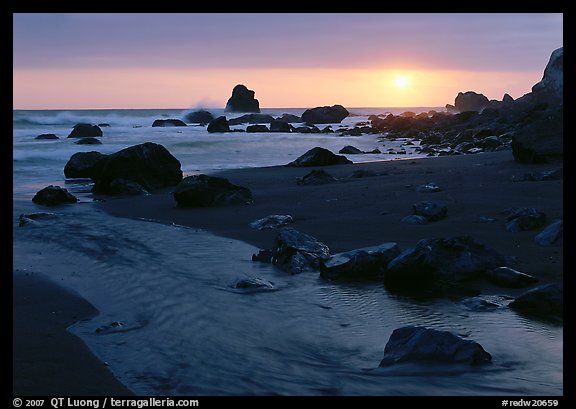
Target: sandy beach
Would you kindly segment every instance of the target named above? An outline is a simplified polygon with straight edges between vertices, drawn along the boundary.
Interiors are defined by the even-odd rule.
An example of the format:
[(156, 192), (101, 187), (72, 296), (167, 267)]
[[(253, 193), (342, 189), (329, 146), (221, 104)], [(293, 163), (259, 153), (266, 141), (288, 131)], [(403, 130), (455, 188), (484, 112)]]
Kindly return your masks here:
[[(560, 280), (563, 272), (563, 246), (545, 247), (534, 243), (534, 236), (542, 229), (513, 233), (505, 229), (505, 210), (515, 207), (535, 207), (547, 215), (547, 224), (563, 216), (563, 181), (519, 181), (525, 173), (553, 170), (562, 167), (562, 163), (534, 164), (528, 165), (515, 162), (510, 151), (384, 162), (360, 163), (313, 168), (295, 168), (282, 166), (224, 171), (214, 174), (228, 179), (234, 184), (247, 187), (252, 191), (254, 201), (253, 205), (204, 208), (178, 208), (169, 188), (148, 196), (116, 198), (107, 197), (101, 208), (117, 216), (149, 219), (199, 228), (223, 236), (244, 241), (261, 248), (270, 248), (277, 232), (273, 230), (255, 230), (248, 223), (272, 214), (291, 215), (294, 219), (293, 228), (315, 237), (329, 246), (332, 254), (387, 242), (396, 242), (403, 250), (415, 245), (419, 239), (468, 235), (489, 245), (506, 256), (515, 257), (517, 270), (536, 276), (543, 282)], [(412, 225), (401, 222), (402, 218), (412, 213), (412, 204), (430, 200), (445, 204), (449, 210), (446, 219), (421, 225)], [(324, 185), (302, 186), (296, 184), (296, 178), (304, 176), (314, 169), (323, 169), (336, 178), (336, 182)], [(434, 193), (417, 191), (417, 187), (429, 182), (435, 183), (441, 190)], [(368, 170), (382, 175), (362, 178), (350, 177), (355, 170)]]

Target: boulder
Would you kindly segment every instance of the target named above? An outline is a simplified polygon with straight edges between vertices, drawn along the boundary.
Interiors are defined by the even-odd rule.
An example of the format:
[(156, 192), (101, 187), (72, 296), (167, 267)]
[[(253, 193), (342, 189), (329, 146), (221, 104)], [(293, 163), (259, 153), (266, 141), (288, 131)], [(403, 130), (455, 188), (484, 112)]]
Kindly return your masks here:
[(321, 262), (320, 267), (320, 275), (325, 278), (335, 280), (372, 280), (382, 278), (389, 262), (400, 254), (400, 249), (396, 242), (388, 242), (377, 246), (367, 247), (340, 253), (333, 255), (327, 260)]
[(336, 155), (327, 149), (319, 147), (314, 147), (292, 162), (286, 165), (290, 167), (301, 167), (324, 166), (347, 164), (353, 163), (344, 156)]
[(459, 113), (470, 111), (474, 111), (479, 112), (489, 104), (488, 98), (482, 94), (479, 94), (473, 91), (468, 91), (463, 93), (459, 92), (455, 99), (454, 107)]
[(109, 155), (102, 162), (101, 172), (93, 178), (95, 183), (92, 190), (94, 193), (105, 194), (109, 192), (111, 182), (115, 179), (126, 179), (137, 183), (144, 189), (148, 191), (178, 184), (182, 179), (181, 164), (163, 145), (149, 142), (129, 147)]
[(182, 120), (178, 119), (157, 119), (153, 122), (152, 127), (175, 127), (188, 126)]
[(233, 88), (232, 94), (227, 103), (225, 109), (226, 112), (249, 112), (260, 113), (259, 102), (258, 100), (254, 98), (255, 92), (248, 89), (245, 85), (239, 84)]
[(413, 215), (408, 215), (404, 217), (401, 219), (401, 223), (417, 225), (422, 225), (428, 223), (428, 218), (427, 220), (424, 216), (412, 214)]
[(552, 52), (548, 63), (545, 68), (542, 80), (532, 87), (532, 95), (540, 102), (546, 102), (552, 105), (563, 104), (563, 47), (560, 47)]
[(255, 291), (270, 290), (274, 290), (275, 288), (273, 283), (267, 280), (261, 278), (255, 277), (247, 277), (245, 278), (240, 278), (232, 283), (232, 288), (242, 290), (247, 290), (251, 292)]
[(26, 225), (35, 223), (40, 220), (54, 220), (59, 217), (54, 213), (48, 213), (42, 212), (40, 213), (36, 213), (20, 214), (19, 219), (19, 227), (22, 227)]
[(325, 171), (320, 169), (321, 170), (314, 170), (310, 172), (302, 177), (296, 179), (296, 185), (320, 185), (325, 184), (332, 183), (338, 180)]
[(185, 122), (190, 123), (207, 124), (211, 122), (215, 119), (213, 115), (213, 114), (208, 111), (204, 110), (196, 110), (198, 111), (191, 112), (187, 114), (186, 114), (184, 118)]
[(95, 137), (99, 137), (104, 136), (100, 127), (96, 125), (88, 124), (80, 123), (82, 124), (76, 124), (73, 128), (71, 132), (68, 136), (68, 138), (74, 138)]
[(289, 133), (287, 132), (292, 132), (292, 126), (288, 122), (276, 119), (270, 122), (270, 132), (284, 132)]
[(348, 110), (341, 105), (334, 105), (332, 106), (325, 106), (308, 109), (302, 114), (301, 118), (302, 122), (310, 124), (316, 124), (339, 123), (345, 118), (349, 115)]
[(148, 195), (149, 193), (138, 183), (134, 181), (121, 178), (116, 178), (111, 181), (109, 189), (107, 193), (110, 195), (123, 196), (127, 196)]
[(542, 285), (529, 290), (517, 297), (509, 306), (512, 309), (525, 314), (540, 317), (563, 317), (563, 282)]
[(247, 188), (232, 184), (228, 179), (202, 174), (185, 177), (177, 186), (172, 194), (179, 207), (203, 207), (233, 205), (242, 205), (251, 204), (253, 201), (252, 192)]
[(83, 137), (76, 141), (75, 144), (84, 145), (95, 145), (102, 144), (102, 142), (98, 139), (94, 137)]
[(62, 204), (71, 203), (75, 203), (79, 201), (75, 196), (68, 192), (68, 190), (59, 186), (49, 185), (36, 193), (32, 199), (34, 203), (47, 206), (54, 206)]
[(78, 152), (72, 155), (64, 167), (64, 174), (66, 178), (86, 178), (95, 179), (95, 178), (101, 170), (102, 161), (108, 156), (96, 151), (91, 151), (89, 152)]
[(51, 133), (47, 134), (42, 134), (35, 137), (34, 139), (39, 140), (56, 140), (60, 138), (56, 135)]
[(483, 272), (484, 277), (492, 283), (500, 287), (511, 288), (523, 288), (534, 284), (538, 282), (538, 279), (532, 276), (515, 270), (509, 267), (503, 266)]
[(525, 208), (511, 208), (506, 210), (507, 216), (506, 230), (512, 232), (517, 232), (536, 229), (544, 226), (546, 219), (546, 214), (535, 208), (523, 207)]
[(448, 331), (441, 331), (418, 326), (407, 326), (393, 330), (384, 350), (384, 356), (379, 366), (385, 367), (402, 363), (436, 363), (477, 365), (491, 363), (492, 357), (481, 345), (474, 341), (464, 339), (455, 334)]
[(207, 132), (211, 133), (230, 132), (230, 129), (229, 124), (225, 116), (220, 116), (215, 119), (208, 124), (207, 128)]
[(563, 245), (563, 219), (554, 222), (550, 224), (537, 235), (535, 236), (534, 241), (538, 244), (544, 246), (548, 246)]
[(326, 260), (330, 258), (330, 251), (328, 247), (313, 237), (289, 227), (286, 227), (281, 229), (277, 236), (269, 253), (261, 251), (258, 256), (254, 255), (252, 259), (263, 259), (260, 254), (269, 254), (271, 263), (275, 265), (282, 270), (292, 274), (297, 274), (305, 272), (309, 272), (318, 271), (322, 261)]
[(482, 272), (506, 265), (506, 258), (495, 250), (468, 236), (456, 236), (448, 238), (426, 239), (418, 241), (416, 245), (404, 251), (390, 262), (384, 275), (384, 283), (389, 289), (408, 293), (444, 292), (444, 286), (449, 286), (481, 277)]
[(340, 149), (339, 153), (342, 154), (361, 154), (366, 153), (353, 146), (348, 145)]
[(289, 123), (296, 123), (303, 122), (301, 117), (298, 116), (293, 114), (283, 113), (281, 117), (276, 118), (276, 120)]
[(447, 207), (444, 205), (436, 202), (430, 201), (424, 201), (417, 203), (412, 206), (412, 214), (421, 216), (425, 217), (429, 221), (437, 221), (442, 219), (447, 216)]
[(254, 124), (263, 124), (270, 123), (274, 120), (273, 116), (267, 114), (253, 113), (251, 114), (246, 114), (239, 117), (228, 120), (229, 125), (235, 125), (247, 123)]
[(251, 125), (247, 126), (246, 131), (248, 133), (262, 133), (269, 132), (269, 130), (267, 126), (262, 124), (257, 124), (255, 125)]
[(513, 156), (517, 162), (526, 163), (542, 163), (561, 160), (563, 159), (563, 107), (561, 107), (533, 113), (533, 119), (525, 125), (520, 127), (513, 135), (511, 144)]
[(252, 228), (259, 230), (263, 230), (276, 229), (286, 226), (294, 222), (292, 216), (288, 215), (270, 215), (263, 218), (254, 221), (249, 224)]

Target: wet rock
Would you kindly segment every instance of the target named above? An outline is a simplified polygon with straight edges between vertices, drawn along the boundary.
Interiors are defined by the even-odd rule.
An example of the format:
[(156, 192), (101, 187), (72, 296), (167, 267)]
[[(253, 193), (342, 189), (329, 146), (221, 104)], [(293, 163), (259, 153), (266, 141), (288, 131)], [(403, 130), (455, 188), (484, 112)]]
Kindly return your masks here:
[(523, 288), (534, 284), (538, 282), (538, 279), (532, 276), (515, 270), (509, 267), (503, 266), (494, 269), (485, 271), (484, 276), (488, 281), (500, 287), (511, 288)]
[(28, 224), (35, 223), (39, 220), (52, 220), (57, 218), (58, 216), (56, 214), (52, 213), (48, 213), (42, 212), (43, 213), (38, 213), (20, 214), (19, 219), (19, 227), (22, 227)]
[(429, 193), (438, 192), (441, 190), (440, 187), (433, 182), (427, 182), (426, 184), (417, 186), (416, 191), (425, 193)]
[(513, 309), (524, 314), (542, 318), (563, 317), (563, 282), (542, 285), (529, 290), (517, 297), (509, 306)]
[(301, 185), (320, 185), (325, 184), (332, 183), (338, 180), (324, 170), (314, 170), (300, 178), (297, 177), (296, 184)]
[(215, 119), (208, 124), (207, 128), (207, 132), (212, 133), (217, 133), (230, 132), (230, 129), (229, 124), (225, 116), (220, 116)]
[(179, 206), (184, 207), (203, 207), (233, 205), (245, 205), (253, 203), (252, 193), (248, 188), (232, 184), (229, 179), (201, 174), (186, 177), (177, 185), (174, 191), (173, 196)]
[(96, 194), (108, 194), (111, 182), (115, 179), (126, 179), (137, 183), (148, 191), (178, 184), (182, 179), (181, 164), (163, 145), (147, 142), (123, 149), (104, 158), (101, 165), (101, 171), (93, 178), (95, 183), (92, 190)]
[(334, 105), (332, 106), (325, 106), (308, 109), (302, 114), (301, 119), (304, 122), (310, 124), (316, 124), (339, 123), (350, 114), (342, 105)]
[(444, 205), (437, 202), (429, 201), (423, 201), (413, 205), (412, 209), (413, 215), (419, 215), (425, 217), (429, 221), (437, 221), (442, 219), (447, 216), (447, 207)]
[(49, 185), (36, 193), (32, 199), (34, 203), (47, 206), (56, 206), (61, 204), (72, 203), (76, 203), (79, 201), (75, 196), (68, 192), (68, 190), (59, 186)]
[(340, 155), (341, 154), (363, 154), (364, 152), (354, 146), (348, 145), (339, 150)]
[(39, 140), (56, 140), (60, 138), (56, 135), (51, 133), (49, 134), (42, 134), (35, 137), (34, 139)]
[(506, 230), (512, 232), (517, 232), (537, 229), (543, 226), (546, 221), (546, 215), (538, 209), (534, 208), (522, 207), (524, 208), (511, 208), (506, 210), (507, 217)]
[(149, 195), (149, 193), (146, 189), (136, 182), (134, 181), (121, 178), (118, 178), (111, 181), (109, 187), (108, 194), (112, 195), (121, 196), (130, 196), (145, 195)]
[(383, 274), (386, 269), (389, 262), (400, 254), (400, 249), (397, 243), (391, 242), (375, 246), (362, 248), (336, 254), (332, 256), (327, 260), (321, 262), (320, 267), (320, 273), (322, 277), (335, 280), (370, 280), (382, 278)]
[(246, 86), (242, 84), (237, 84), (233, 89), (232, 94), (227, 103), (225, 109), (226, 112), (247, 112), (260, 113), (259, 102), (255, 97), (255, 93), (253, 90), (249, 90)]
[(289, 227), (286, 227), (281, 229), (274, 242), (271, 251), (271, 262), (282, 270), (292, 274), (297, 274), (305, 272), (309, 272), (318, 271), (321, 262), (330, 258), (330, 251), (328, 247), (313, 237)]
[(248, 133), (267, 132), (269, 132), (268, 126), (260, 124), (255, 124), (257, 125), (251, 125), (247, 126), (246, 131)]
[(76, 124), (71, 132), (68, 136), (68, 138), (74, 138), (95, 137), (102, 137), (103, 135), (101, 128), (99, 126), (90, 124)]
[(106, 334), (116, 332), (125, 327), (125, 324), (121, 322), (117, 321), (114, 321), (110, 323), (110, 324), (99, 327), (95, 330), (96, 333), (101, 334)]
[(95, 145), (102, 144), (102, 143), (99, 139), (92, 137), (84, 137), (75, 142), (75, 144), (82, 145)]
[(253, 113), (251, 114), (246, 114), (236, 118), (229, 119), (228, 121), (229, 125), (235, 125), (247, 123), (254, 124), (262, 124), (271, 123), (274, 119), (272, 115), (266, 114)]
[(384, 367), (407, 362), (424, 363), (433, 362), (437, 363), (479, 365), (491, 362), (492, 356), (477, 342), (470, 340), (466, 340), (451, 332), (432, 329), (416, 326), (407, 326), (394, 330), (384, 349), (384, 356), (379, 366)]
[(178, 119), (158, 119), (153, 122), (152, 127), (177, 127), (188, 126), (182, 120)]
[(232, 284), (232, 288), (237, 289), (260, 290), (270, 290), (275, 289), (273, 283), (267, 280), (261, 278), (255, 277), (247, 277), (238, 279)]
[(214, 118), (213, 114), (206, 110), (196, 110), (198, 111), (191, 112), (187, 114), (186, 114), (184, 118), (186, 122), (190, 123), (207, 124), (214, 120)]
[(462, 300), (461, 303), (463, 305), (468, 309), (472, 311), (478, 311), (476, 312), (487, 311), (492, 311), (498, 308), (500, 306), (497, 304), (486, 300), (479, 297), (473, 297)]
[(277, 229), (286, 226), (294, 222), (292, 216), (288, 215), (270, 215), (252, 222), (248, 225), (253, 228), (258, 230), (262, 230)]
[(91, 151), (89, 152), (78, 152), (72, 155), (64, 167), (64, 173), (67, 178), (89, 178), (94, 179), (101, 170), (102, 160), (106, 158), (106, 155), (96, 151)]
[(350, 164), (354, 162), (348, 160), (345, 156), (337, 155), (324, 148), (318, 147), (314, 147), (292, 162), (286, 165), (290, 167), (302, 167), (321, 166), (325, 166), (345, 164)]
[(536, 236), (534, 239), (536, 243), (543, 246), (563, 245), (563, 219), (554, 222), (550, 224)]
[(281, 120), (274, 120), (270, 122), (270, 132), (283, 132), (287, 133), (292, 132), (292, 126), (288, 122)]
[(401, 222), (406, 224), (421, 225), (428, 223), (428, 218), (427, 220), (424, 216), (418, 215), (410, 215), (403, 217), (401, 220)]
[(426, 239), (420, 240), (415, 246), (404, 251), (397, 257), (390, 262), (384, 275), (384, 283), (390, 290), (408, 293), (443, 293), (446, 286), (450, 286), (473, 279), (480, 278), (482, 273), (488, 270), (506, 265), (506, 258), (495, 250), (468, 236), (458, 236), (448, 238)]

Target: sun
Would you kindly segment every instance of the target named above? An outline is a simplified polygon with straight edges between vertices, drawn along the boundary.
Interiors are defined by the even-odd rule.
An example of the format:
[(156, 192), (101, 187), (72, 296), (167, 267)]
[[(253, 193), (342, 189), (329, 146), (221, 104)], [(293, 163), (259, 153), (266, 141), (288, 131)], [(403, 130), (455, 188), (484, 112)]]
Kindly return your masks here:
[(399, 75), (394, 78), (394, 83), (396, 87), (401, 88), (406, 88), (410, 85), (410, 81), (408, 77), (404, 75)]

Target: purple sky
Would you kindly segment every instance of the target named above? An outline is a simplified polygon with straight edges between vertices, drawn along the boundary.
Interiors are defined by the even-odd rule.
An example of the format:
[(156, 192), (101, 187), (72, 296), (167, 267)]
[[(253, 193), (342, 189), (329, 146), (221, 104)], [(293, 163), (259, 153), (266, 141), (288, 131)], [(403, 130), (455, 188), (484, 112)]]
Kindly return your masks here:
[[(552, 51), (563, 46), (563, 13), (466, 14), (444, 13), (402, 14), (374, 13), (249, 13), (214, 14), (128, 13), (111, 14), (89, 13), (70, 14), (50, 13), (13, 14), (13, 60), (15, 101), (20, 101), (26, 83), (35, 78), (47, 94), (51, 92), (47, 84), (55, 78), (55, 70), (71, 72), (76, 79), (84, 69), (93, 77), (96, 70), (200, 70), (222, 69), (255, 70), (293, 70), (295, 76), (302, 76), (302, 70), (389, 70), (398, 68), (429, 71), (454, 70), (473, 73), (502, 72), (513, 79), (516, 73), (531, 73), (525, 84), (516, 85), (517, 93), (528, 92), (535, 81), (534, 75), (540, 76)], [(40, 77), (43, 69), (52, 76)], [(487, 76), (479, 87), (493, 79)], [(504, 94), (499, 88), (493, 93)], [(255, 91), (264, 90), (264, 85)]]

